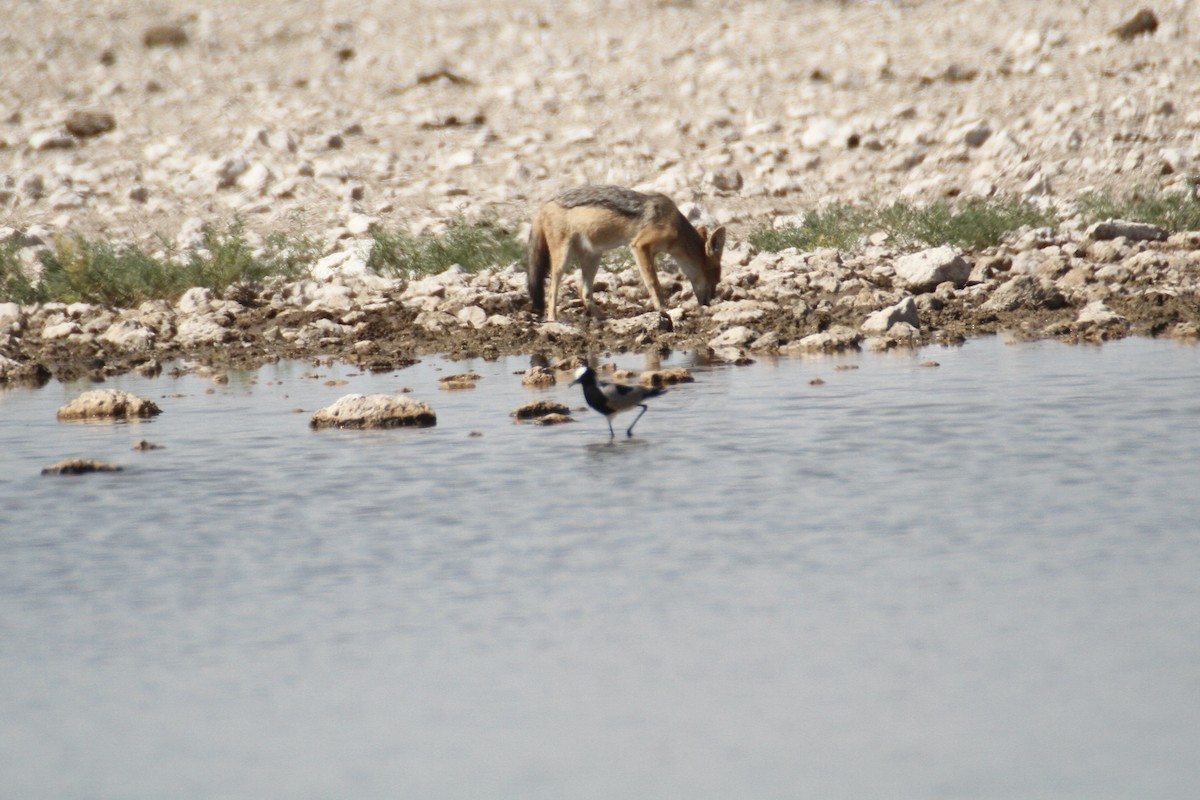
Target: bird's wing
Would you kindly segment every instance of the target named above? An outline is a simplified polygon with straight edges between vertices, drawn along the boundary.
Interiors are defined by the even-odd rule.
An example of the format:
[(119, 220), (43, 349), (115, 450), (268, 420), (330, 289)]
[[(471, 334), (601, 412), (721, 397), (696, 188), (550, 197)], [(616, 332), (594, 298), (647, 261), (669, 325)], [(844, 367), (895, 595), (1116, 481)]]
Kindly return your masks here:
[(601, 391), (610, 406), (618, 412), (639, 403), (642, 396), (642, 387), (608, 383), (600, 384)]

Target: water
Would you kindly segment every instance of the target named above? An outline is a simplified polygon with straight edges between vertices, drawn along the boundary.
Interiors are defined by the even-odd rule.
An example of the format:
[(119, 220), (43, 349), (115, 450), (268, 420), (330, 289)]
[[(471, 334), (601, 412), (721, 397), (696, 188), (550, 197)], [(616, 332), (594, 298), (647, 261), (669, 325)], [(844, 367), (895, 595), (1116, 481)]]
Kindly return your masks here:
[[(434, 359), (392, 375), (348, 375), (352, 368), (281, 363), (217, 388), (201, 378), (119, 378), (108, 384), (157, 400), (165, 412), (149, 423), (57, 424), (53, 411), (88, 384), (0, 392), (0, 796), (18, 798), (473, 798), (754, 797), (1191, 798), (1200, 779), (1200, 349), (1138, 339), (1089, 348), (979, 340), (955, 349), (695, 369), (698, 381), (656, 399), (631, 440), (610, 445), (601, 416), (554, 428), (512, 425), (507, 412), (534, 396), (581, 404), (577, 388), (536, 393), (519, 386), (520, 359), (443, 364)], [(306, 413), (349, 392), (392, 391), (407, 384), (438, 409), (438, 428), (380, 432), (308, 431)], [(126, 472), (70, 478), (40, 477), (40, 467), (69, 455), (118, 461)], [(484, 375), (474, 392), (437, 392), (438, 375), (471, 369)], [(131, 452), (139, 438), (166, 449)]]

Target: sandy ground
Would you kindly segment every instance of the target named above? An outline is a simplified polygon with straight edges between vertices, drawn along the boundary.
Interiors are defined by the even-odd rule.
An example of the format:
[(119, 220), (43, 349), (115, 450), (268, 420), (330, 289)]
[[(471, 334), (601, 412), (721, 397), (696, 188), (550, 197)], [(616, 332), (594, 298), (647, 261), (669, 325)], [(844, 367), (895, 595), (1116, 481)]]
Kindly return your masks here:
[[(466, 3), (452, 2), (245, 2), (204, 8), (173, 1), (65, 0), (10, 4), (0, 47), (0, 213), (8, 227), (84, 232), (138, 241), (177, 236), (185, 223), (242, 217), (253, 230), (336, 234), (357, 215), (377, 224), (429, 227), (453, 214), (493, 213), (517, 227), (541, 200), (585, 180), (658, 188), (683, 203), (695, 201), (738, 231), (831, 199), (881, 201), (1002, 192), (1071, 200), (1085, 189), (1175, 185), (1190, 179), (1197, 155), (1200, 11), (1178, 1), (1157, 5), (1158, 31), (1125, 42), (1110, 32), (1139, 8), (1126, 2), (759, 2)], [(81, 109), (111, 114), (114, 129), (91, 137), (64, 136), (64, 120)], [(147, 47), (145, 33), (158, 25), (180, 26), (187, 42)]]

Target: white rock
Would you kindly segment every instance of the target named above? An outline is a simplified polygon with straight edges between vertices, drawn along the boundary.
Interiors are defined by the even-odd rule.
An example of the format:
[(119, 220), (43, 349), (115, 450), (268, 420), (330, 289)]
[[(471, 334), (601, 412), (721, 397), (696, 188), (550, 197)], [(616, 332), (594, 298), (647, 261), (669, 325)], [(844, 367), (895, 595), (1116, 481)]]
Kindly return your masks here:
[(378, 222), (375, 218), (364, 214), (353, 214), (346, 220), (346, 229), (352, 236), (363, 236), (368, 233), (373, 227), (377, 226)]
[(1076, 323), (1083, 324), (1104, 325), (1109, 323), (1126, 321), (1126, 319), (1109, 307), (1102, 300), (1094, 300), (1083, 307), (1077, 316)]
[(414, 324), (432, 333), (441, 333), (448, 329), (452, 329), (458, 326), (457, 318), (446, 312), (434, 309), (421, 312), (414, 320)]
[(971, 273), (970, 265), (950, 247), (942, 246), (903, 256), (896, 260), (895, 267), (897, 282), (900, 287), (915, 292), (923, 292), (932, 291), (939, 284), (950, 281), (958, 288), (964, 286)]
[(342, 273), (340, 267), (351, 258), (351, 251), (338, 251), (318, 259), (315, 263), (310, 273), (311, 277), (315, 280), (324, 282), (329, 280)]
[(828, 331), (811, 334), (780, 348), (782, 353), (834, 352), (847, 349), (856, 349), (863, 337), (861, 333), (847, 326), (833, 326)]
[(768, 309), (777, 308), (776, 304), (753, 300), (726, 301), (716, 306), (711, 318), (713, 322), (722, 325), (744, 325), (761, 319)]
[(272, 182), (274, 177), (270, 169), (263, 162), (255, 162), (237, 177), (236, 182), (238, 186), (252, 196), (260, 196), (264, 194), (268, 186)]
[(24, 315), (19, 304), (12, 302), (0, 303), (0, 335), (20, 332), (24, 325)]
[(1181, 148), (1165, 148), (1160, 155), (1163, 167), (1163, 172), (1169, 174), (1185, 172), (1190, 164), (1190, 157), (1187, 151)]
[(1020, 308), (1034, 309), (1039, 308), (1059, 308), (1066, 302), (1053, 284), (1028, 275), (1021, 274), (1015, 276), (997, 288), (982, 306), (983, 309), (993, 311), (1010, 311)]
[(487, 323), (488, 319), (487, 312), (482, 308), (478, 306), (468, 306), (461, 309), (457, 315), (457, 320), (474, 328), (481, 328)]
[(205, 244), (205, 238), (210, 229), (209, 222), (199, 217), (192, 217), (183, 222), (177, 235), (175, 241), (181, 249), (188, 250), (201, 249)]
[(153, 402), (127, 392), (111, 389), (100, 389), (82, 393), (69, 403), (58, 409), (56, 417), (60, 420), (80, 420), (98, 418), (124, 418), (153, 416), (160, 413), (159, 407)]
[(178, 327), (175, 338), (177, 343), (184, 347), (192, 347), (219, 344), (228, 340), (232, 335), (230, 331), (210, 316), (200, 315), (193, 315), (185, 319)]
[(827, 118), (817, 118), (811, 122), (800, 138), (801, 145), (806, 149), (817, 149), (844, 138), (843, 126), (834, 120)]
[(446, 170), (450, 170), (461, 169), (472, 166), (478, 163), (479, 157), (477, 152), (473, 150), (463, 150), (448, 155), (442, 158), (439, 165)]
[(135, 320), (119, 320), (110, 325), (99, 338), (104, 342), (108, 343), (121, 350), (132, 351), (143, 351), (152, 349), (155, 338), (154, 332)]
[(745, 326), (735, 326), (727, 329), (709, 341), (708, 346), (714, 349), (718, 349), (730, 347), (743, 347), (756, 340), (760, 334)]
[(236, 186), (239, 178), (250, 169), (250, 165), (244, 158), (236, 157), (219, 161), (209, 167), (216, 180), (216, 189), (227, 189)]
[(82, 328), (74, 321), (67, 320), (59, 323), (46, 326), (42, 331), (41, 338), (45, 340), (51, 340), (65, 338), (70, 335), (80, 333)]
[(537, 328), (538, 334), (548, 338), (567, 337), (575, 336), (579, 333), (578, 329), (571, 325), (560, 322), (551, 322), (547, 321), (540, 324)]
[(211, 308), (213, 295), (209, 289), (202, 287), (194, 287), (185, 291), (176, 304), (176, 310), (182, 314), (195, 314), (208, 312)]
[(869, 315), (860, 327), (865, 334), (878, 334), (887, 333), (895, 324), (904, 323), (918, 329), (920, 324), (917, 305), (913, 297), (909, 296), (894, 305), (876, 311)]
[(308, 311), (342, 312), (350, 310), (353, 306), (353, 292), (348, 286), (332, 283), (320, 287), (312, 293), (310, 301), (306, 307)]
[(635, 316), (610, 320), (605, 323), (607, 328), (616, 335), (643, 334), (652, 334), (671, 330), (673, 323), (670, 318), (657, 311), (652, 311)]
[(406, 426), (419, 427), (430, 427), (436, 425), (436, 415), (429, 405), (404, 395), (391, 395), (377, 394), (373, 395), (351, 394), (341, 398), (332, 405), (314, 413), (310, 420), (310, 426), (317, 429), (333, 427), (342, 428), (386, 428)]
[(79, 141), (72, 136), (62, 131), (40, 131), (33, 134), (29, 137), (28, 144), (31, 149), (37, 151), (56, 149), (66, 149), (76, 147)]

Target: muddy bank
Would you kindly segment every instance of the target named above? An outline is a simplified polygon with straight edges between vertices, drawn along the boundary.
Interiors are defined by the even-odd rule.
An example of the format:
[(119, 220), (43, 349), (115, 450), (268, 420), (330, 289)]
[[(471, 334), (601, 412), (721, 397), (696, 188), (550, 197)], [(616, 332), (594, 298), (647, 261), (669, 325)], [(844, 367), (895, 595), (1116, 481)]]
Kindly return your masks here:
[(635, 268), (601, 271), (596, 288), (604, 319), (585, 319), (574, 278), (565, 286), (560, 323), (542, 323), (531, 315), (523, 269), (515, 264), (470, 275), (456, 268), (419, 280), (383, 279), (365, 270), (359, 250), (323, 263), (307, 281), (277, 286), (239, 287), (219, 297), (204, 289), (191, 289), (174, 304), (157, 300), (129, 310), (82, 304), (0, 305), (0, 382), (11, 384), (108, 376), (132, 370), (153, 373), (172, 361), (217, 370), (252, 368), (277, 359), (340, 359), (372, 371), (395, 370), (431, 352), (458, 358), (529, 354), (550, 359), (608, 352), (689, 349), (707, 351), (715, 359), (736, 362), (767, 353), (799, 353), (957, 343), (970, 336), (1008, 331), (1022, 337), (1098, 342), (1136, 334), (1195, 340), (1200, 332), (1200, 232), (1169, 235), (1155, 229), (1101, 223), (1085, 231), (1070, 228), (1027, 230), (1002, 246), (978, 253), (960, 253), (945, 247), (904, 254), (880, 244), (849, 253), (836, 250), (761, 252), (735, 241), (728, 249), (716, 303), (699, 308), (686, 281), (666, 263), (663, 283), (671, 297), (665, 314), (652, 312)]

